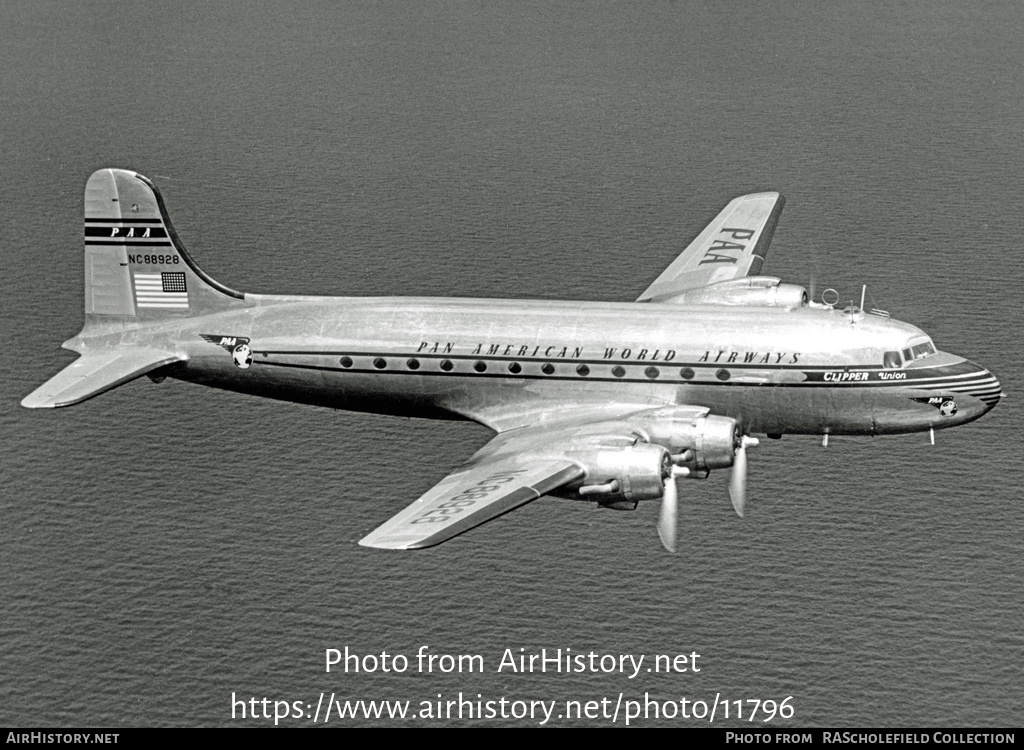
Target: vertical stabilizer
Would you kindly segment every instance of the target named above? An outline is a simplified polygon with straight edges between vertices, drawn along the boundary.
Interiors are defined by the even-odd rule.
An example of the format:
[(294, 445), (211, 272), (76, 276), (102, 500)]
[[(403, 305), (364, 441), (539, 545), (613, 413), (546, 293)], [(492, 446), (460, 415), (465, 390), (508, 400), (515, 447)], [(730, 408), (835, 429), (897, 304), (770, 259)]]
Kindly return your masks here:
[(85, 252), (85, 302), (86, 324), (118, 320), (144, 322), (176, 317), (187, 317), (245, 305), (245, 295), (223, 286), (206, 275), (188, 255), (173, 228), (158, 190), (146, 177), (126, 170), (103, 169), (94, 173), (86, 183), (84, 240)]

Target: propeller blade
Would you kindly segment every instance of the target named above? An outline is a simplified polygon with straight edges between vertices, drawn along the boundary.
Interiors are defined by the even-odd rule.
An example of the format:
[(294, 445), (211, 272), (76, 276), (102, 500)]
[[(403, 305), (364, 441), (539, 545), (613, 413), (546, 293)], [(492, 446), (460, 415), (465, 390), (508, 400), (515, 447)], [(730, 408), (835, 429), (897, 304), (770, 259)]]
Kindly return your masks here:
[(747, 466), (745, 447), (741, 446), (736, 451), (729, 484), (729, 493), (734, 509), (739, 517), (743, 518), (746, 498)]
[(678, 494), (674, 475), (670, 474), (664, 481), (664, 491), (658, 524), (658, 532), (662, 543), (666, 550), (674, 553), (676, 549), (677, 517), (678, 509)]
[(759, 440), (744, 435), (735, 453), (729, 487), (730, 498), (737, 515), (742, 518), (744, 514), (746, 499), (747, 473), (747, 463), (746, 448), (755, 446), (759, 444)]

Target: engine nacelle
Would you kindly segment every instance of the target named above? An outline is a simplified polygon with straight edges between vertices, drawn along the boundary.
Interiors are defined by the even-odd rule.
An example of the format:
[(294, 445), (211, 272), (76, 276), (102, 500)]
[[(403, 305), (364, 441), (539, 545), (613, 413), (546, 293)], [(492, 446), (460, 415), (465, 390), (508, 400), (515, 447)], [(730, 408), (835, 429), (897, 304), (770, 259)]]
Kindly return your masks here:
[(808, 306), (808, 295), (805, 289), (799, 285), (783, 284), (779, 278), (753, 276), (709, 285), (656, 301), (677, 304), (715, 304), (735, 306), (776, 307), (792, 308)]
[(640, 500), (660, 499), (664, 491), (664, 479), (670, 474), (671, 464), (669, 452), (663, 446), (644, 443), (637, 443), (620, 447), (598, 447), (590, 451), (584, 451), (572, 454), (586, 469), (587, 475), (583, 485), (578, 490), (580, 496), (597, 501), (600, 505), (620, 510), (632, 510)]
[(690, 469), (692, 476), (699, 476), (708, 471), (732, 466), (742, 437), (741, 427), (735, 419), (702, 413), (695, 414), (688, 408), (675, 409), (670, 407), (653, 414), (650, 421), (644, 424), (646, 436), (650, 441), (667, 447), (673, 456), (687, 455), (687, 459), (676, 463)]
[(698, 421), (694, 429), (694, 468), (700, 471), (729, 467), (733, 465), (736, 451), (742, 438), (740, 427), (736, 420), (726, 417), (708, 416)]

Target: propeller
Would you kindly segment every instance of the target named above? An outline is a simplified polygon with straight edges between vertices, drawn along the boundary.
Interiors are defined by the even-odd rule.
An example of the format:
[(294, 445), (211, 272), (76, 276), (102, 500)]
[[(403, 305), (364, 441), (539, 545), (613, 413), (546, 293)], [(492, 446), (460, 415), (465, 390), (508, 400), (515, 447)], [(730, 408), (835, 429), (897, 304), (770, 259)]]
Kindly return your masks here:
[(743, 518), (746, 499), (747, 465), (746, 448), (760, 444), (758, 439), (743, 435), (735, 452), (729, 487), (730, 498), (734, 508), (739, 517)]
[(666, 550), (674, 553), (676, 549), (676, 542), (678, 519), (678, 492), (675, 480), (679, 476), (685, 476), (689, 474), (689, 470), (684, 467), (672, 466), (668, 476), (664, 479), (664, 491), (657, 529), (660, 539)]

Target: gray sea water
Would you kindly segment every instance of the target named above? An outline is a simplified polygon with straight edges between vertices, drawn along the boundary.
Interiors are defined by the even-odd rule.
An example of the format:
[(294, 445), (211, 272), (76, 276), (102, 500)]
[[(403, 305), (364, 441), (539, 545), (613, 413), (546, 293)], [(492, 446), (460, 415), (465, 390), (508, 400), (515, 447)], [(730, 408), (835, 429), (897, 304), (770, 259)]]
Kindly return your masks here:
[[(712, 3), (246, 2), (133, 4), (14, 1), (0, 7), (0, 246), (4, 260), (0, 371), (0, 725), (264, 725), (273, 721), (232, 718), (232, 696), (316, 704), (322, 691), (339, 699), (440, 700), (638, 700), (791, 700), (790, 726), (1021, 725), (1024, 600), (1021, 499), (1021, 219), (1024, 202), (1024, 11), (1017, 3)], [(184, 242), (209, 275), (245, 292), (632, 300), (731, 197), (754, 190), (779, 190), (789, 199), (763, 272), (856, 298), (866, 283), (870, 303), (931, 332), (938, 346), (982, 363), (998, 374), (1010, 396), (980, 422), (928, 437), (766, 440), (751, 456), (750, 509), (742, 522), (730, 509), (723, 475), (680, 487), (685, 506), (679, 554), (666, 555), (656, 538), (656, 503), (625, 514), (545, 498), (428, 552), (390, 553), (358, 547), (355, 541), (420, 495), (489, 438), (484, 427), (333, 412), (167, 382), (136, 381), (75, 408), (46, 412), (21, 410), (18, 401), (73, 358), (57, 346), (82, 325), (81, 191), (90, 172), (109, 165), (135, 169), (157, 181)], [(498, 673), (505, 648), (642, 655), (700, 653), (700, 673)], [(324, 672), (325, 648), (364, 654), (480, 654), (484, 673), (366, 673)], [(611, 719), (552, 719), (549, 724), (609, 725)], [(385, 718), (341, 721), (332, 725), (402, 723)], [(679, 717), (638, 723), (704, 726)], [(497, 719), (488, 724), (530, 725), (536, 720)], [(466, 725), (470, 720), (406, 722)]]

